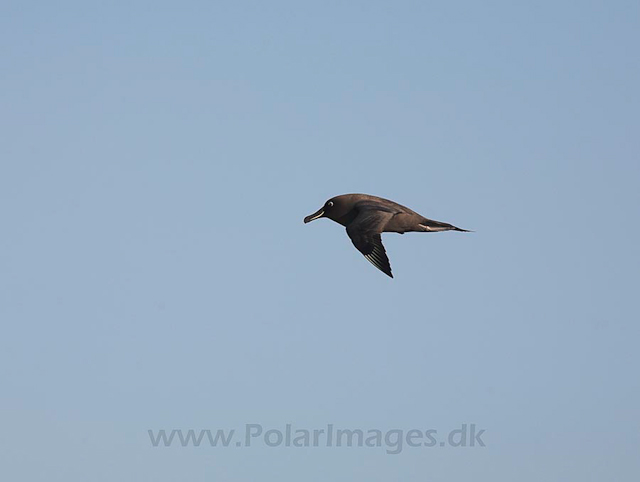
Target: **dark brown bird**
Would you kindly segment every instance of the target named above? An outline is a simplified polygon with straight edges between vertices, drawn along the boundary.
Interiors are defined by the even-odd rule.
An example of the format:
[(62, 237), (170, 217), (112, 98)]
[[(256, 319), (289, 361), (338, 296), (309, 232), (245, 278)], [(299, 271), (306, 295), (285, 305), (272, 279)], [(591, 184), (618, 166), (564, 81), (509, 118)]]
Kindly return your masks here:
[(393, 232), (403, 234), (407, 232), (435, 232), (452, 230), (464, 232), (470, 232), (447, 223), (428, 219), (406, 207), (389, 200), (367, 194), (345, 194), (331, 198), (316, 212), (304, 218), (304, 224), (322, 217), (326, 217), (344, 226), (355, 247), (364, 255), (366, 259), (383, 272), (393, 278), (389, 261), (381, 239), (381, 232)]

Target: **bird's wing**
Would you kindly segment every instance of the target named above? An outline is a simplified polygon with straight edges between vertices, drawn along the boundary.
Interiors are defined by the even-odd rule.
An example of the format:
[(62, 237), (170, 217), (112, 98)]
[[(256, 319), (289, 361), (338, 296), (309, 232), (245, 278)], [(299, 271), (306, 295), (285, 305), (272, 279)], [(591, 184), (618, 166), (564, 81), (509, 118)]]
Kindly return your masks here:
[(364, 255), (366, 259), (383, 272), (393, 278), (389, 261), (381, 239), (381, 233), (384, 226), (393, 215), (393, 212), (383, 212), (376, 210), (365, 209), (360, 211), (356, 218), (346, 226), (347, 233), (351, 239), (355, 247)]

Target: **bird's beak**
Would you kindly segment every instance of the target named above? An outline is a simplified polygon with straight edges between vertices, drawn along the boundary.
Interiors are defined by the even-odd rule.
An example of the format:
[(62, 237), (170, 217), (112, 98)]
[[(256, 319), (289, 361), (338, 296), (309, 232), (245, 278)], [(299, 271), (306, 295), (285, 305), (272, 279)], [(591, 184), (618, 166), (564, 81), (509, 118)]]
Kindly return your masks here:
[(323, 208), (321, 208), (315, 213), (308, 216), (304, 218), (304, 222), (305, 224), (309, 222), (319, 218), (323, 216), (324, 215), (324, 211)]

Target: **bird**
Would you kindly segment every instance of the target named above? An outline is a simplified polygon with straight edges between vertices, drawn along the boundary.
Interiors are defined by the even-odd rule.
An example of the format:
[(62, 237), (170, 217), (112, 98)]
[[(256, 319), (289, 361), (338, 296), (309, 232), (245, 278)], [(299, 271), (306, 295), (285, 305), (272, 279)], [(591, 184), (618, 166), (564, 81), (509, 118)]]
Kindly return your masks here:
[(304, 218), (305, 224), (320, 218), (328, 218), (346, 227), (346, 231), (353, 244), (364, 256), (373, 265), (388, 276), (393, 278), (390, 263), (381, 239), (381, 232), (393, 232), (401, 234), (408, 232), (432, 232), (449, 231), (472, 232), (447, 223), (426, 218), (410, 209), (393, 201), (372, 195), (354, 193), (339, 195), (328, 199), (318, 211)]

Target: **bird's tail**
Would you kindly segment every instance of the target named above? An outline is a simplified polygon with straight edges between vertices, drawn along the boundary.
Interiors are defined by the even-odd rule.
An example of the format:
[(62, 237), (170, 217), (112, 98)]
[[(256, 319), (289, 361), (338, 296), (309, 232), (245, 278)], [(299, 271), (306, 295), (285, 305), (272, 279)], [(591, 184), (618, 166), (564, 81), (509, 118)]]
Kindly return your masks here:
[(425, 231), (430, 232), (436, 232), (447, 231), (451, 230), (463, 232), (474, 232), (469, 230), (463, 229), (450, 224), (433, 220), (425, 219), (426, 220), (419, 224)]

